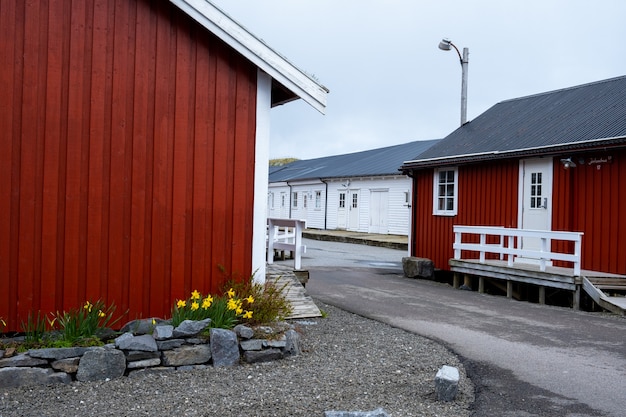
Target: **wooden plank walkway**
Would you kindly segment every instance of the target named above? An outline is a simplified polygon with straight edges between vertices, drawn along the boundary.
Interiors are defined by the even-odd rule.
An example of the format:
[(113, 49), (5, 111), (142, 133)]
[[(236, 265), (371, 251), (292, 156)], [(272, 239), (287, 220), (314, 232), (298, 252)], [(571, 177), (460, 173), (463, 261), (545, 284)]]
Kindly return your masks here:
[(286, 298), (290, 303), (293, 309), (292, 314), (286, 319), (298, 319), (320, 317), (322, 316), (321, 312), (310, 296), (306, 292), (304, 287), (294, 273), (292, 268), (281, 265), (272, 264), (267, 265), (266, 280), (271, 283), (277, 288), (282, 288)]

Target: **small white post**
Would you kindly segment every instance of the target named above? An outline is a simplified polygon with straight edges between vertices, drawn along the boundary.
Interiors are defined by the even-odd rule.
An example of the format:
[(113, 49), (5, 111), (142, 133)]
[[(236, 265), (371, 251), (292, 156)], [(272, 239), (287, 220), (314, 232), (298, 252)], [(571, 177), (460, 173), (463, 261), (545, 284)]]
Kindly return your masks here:
[(480, 260), (479, 258), (480, 263), (485, 263), (485, 251), (486, 239), (486, 235), (485, 233), (481, 233), (480, 236), (480, 244), (481, 248), (480, 253)]
[[(455, 232), (455, 244), (458, 245), (461, 243), (461, 232)], [(455, 249), (454, 252), (454, 258), (458, 260), (462, 259), (461, 258), (461, 250), (459, 249)]]
[(294, 266), (295, 270), (301, 269), (302, 245), (302, 238), (303, 226), (304, 222), (298, 220), (295, 224), (295, 241), (294, 262)]

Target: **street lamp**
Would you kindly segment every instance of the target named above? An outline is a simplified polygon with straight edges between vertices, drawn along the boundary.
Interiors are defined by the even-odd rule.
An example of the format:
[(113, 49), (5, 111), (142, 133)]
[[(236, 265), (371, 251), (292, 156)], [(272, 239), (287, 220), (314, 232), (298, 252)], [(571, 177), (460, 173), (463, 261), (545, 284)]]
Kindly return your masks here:
[(467, 119), (467, 82), (468, 62), (469, 52), (468, 48), (463, 48), (463, 53), (462, 55), (457, 47), (448, 39), (444, 38), (439, 44), (438, 48), (445, 51), (449, 51), (453, 47), (456, 51), (459, 57), (462, 68), (461, 102), (461, 126), (466, 123)]

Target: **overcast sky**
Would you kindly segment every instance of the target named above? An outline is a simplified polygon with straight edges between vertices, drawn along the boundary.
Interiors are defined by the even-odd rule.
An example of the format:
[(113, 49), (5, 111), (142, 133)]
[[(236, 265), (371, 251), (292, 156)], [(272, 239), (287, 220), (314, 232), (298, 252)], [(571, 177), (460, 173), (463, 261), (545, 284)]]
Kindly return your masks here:
[(460, 125), (461, 67), (455, 50), (444, 52), (436, 47), (443, 37), (449, 38), (459, 49), (469, 47), (468, 94), (468, 117), (470, 121), (495, 104), (501, 101), (619, 76), (626, 74), (626, 1), (620, 0), (470, 0), (427, 1), (409, 0), (210, 0), (216, 5), (299, 68), (310, 74), (330, 90), (326, 115), (321, 114), (301, 100), (274, 108), (271, 117), (271, 158), (293, 157), (304, 159), (359, 151), (419, 140), (443, 138)]

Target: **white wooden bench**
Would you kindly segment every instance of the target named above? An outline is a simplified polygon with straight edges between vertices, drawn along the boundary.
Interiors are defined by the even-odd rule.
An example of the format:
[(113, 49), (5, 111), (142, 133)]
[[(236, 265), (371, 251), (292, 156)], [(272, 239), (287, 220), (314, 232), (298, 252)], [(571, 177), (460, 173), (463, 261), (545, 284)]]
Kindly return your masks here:
[(306, 252), (306, 246), (302, 244), (302, 233), (306, 226), (306, 221), (293, 219), (268, 218), (267, 223), (267, 236), (266, 240), (267, 256), (267, 263), (272, 264), (274, 260), (275, 251), (291, 251), (294, 261), (294, 269), (297, 270), (301, 269), (301, 260), (302, 254)]

